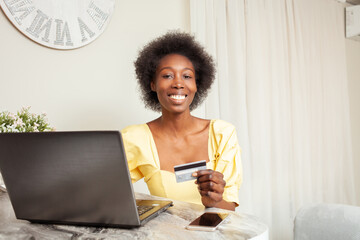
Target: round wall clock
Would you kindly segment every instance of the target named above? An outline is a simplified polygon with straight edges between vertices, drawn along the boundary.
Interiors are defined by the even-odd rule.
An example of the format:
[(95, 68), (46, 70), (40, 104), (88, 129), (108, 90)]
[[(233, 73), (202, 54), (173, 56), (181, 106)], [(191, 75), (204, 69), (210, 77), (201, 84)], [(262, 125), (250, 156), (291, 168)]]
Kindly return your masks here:
[(113, 12), (115, 0), (0, 0), (0, 5), (8, 19), (12, 22), (15, 27), (25, 35), (34, 41), (40, 44), (51, 48), (60, 49), (72, 49), (81, 47), (88, 44), (93, 41), (103, 32), (107, 25)]

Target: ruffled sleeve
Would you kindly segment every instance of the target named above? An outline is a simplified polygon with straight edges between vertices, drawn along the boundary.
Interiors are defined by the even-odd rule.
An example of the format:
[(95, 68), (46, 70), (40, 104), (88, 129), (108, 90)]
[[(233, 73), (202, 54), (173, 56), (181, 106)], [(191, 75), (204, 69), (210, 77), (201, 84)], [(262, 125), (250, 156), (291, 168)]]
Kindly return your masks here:
[(151, 177), (158, 169), (157, 165), (154, 159), (154, 151), (151, 146), (151, 134), (150, 136), (146, 125), (142, 124), (143, 125), (133, 125), (125, 128), (121, 131), (128, 164), (128, 166), (131, 177), (133, 183), (145, 177), (145, 182), (147, 182)]
[(223, 195), (224, 200), (231, 202), (235, 202), (238, 206), (239, 202), (238, 192), (242, 181), (241, 151), (238, 142), (235, 127), (229, 123), (221, 120), (213, 120), (213, 121), (210, 127), (210, 146), (212, 154), (211, 158), (211, 162), (213, 170), (220, 172), (224, 175), (224, 179), (226, 182), (226, 184)]

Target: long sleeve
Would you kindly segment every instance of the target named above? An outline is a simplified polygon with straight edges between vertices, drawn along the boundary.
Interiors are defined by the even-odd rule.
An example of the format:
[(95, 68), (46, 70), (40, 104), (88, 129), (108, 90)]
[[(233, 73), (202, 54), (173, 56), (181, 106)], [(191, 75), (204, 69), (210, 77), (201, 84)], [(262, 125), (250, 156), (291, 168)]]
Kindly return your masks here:
[(238, 204), (239, 204), (238, 192), (242, 181), (241, 151), (238, 142), (235, 127), (227, 122), (220, 120), (216, 120), (213, 124), (211, 133), (212, 135), (210, 147), (212, 148), (212, 159), (209, 160), (213, 162), (213, 169), (223, 174), (226, 184), (223, 195), (224, 200)]

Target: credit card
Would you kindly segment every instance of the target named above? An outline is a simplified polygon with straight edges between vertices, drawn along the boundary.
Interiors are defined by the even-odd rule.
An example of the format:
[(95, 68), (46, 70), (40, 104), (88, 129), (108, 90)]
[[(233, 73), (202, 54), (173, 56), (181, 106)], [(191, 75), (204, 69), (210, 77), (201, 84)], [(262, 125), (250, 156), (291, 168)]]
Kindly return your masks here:
[(205, 170), (206, 168), (206, 160), (203, 160), (195, 162), (189, 163), (188, 163), (180, 165), (174, 166), (174, 170), (176, 178), (177, 183), (181, 182), (198, 179), (197, 178), (192, 176), (192, 172), (193, 173), (200, 170)]

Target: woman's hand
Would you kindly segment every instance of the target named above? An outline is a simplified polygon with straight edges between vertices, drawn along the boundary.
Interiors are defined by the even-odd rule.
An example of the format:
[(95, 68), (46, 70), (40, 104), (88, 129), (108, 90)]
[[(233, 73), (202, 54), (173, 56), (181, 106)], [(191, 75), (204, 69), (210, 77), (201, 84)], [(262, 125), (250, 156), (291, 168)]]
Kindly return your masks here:
[(235, 203), (230, 203), (223, 200), (223, 195), (226, 184), (225, 180), (223, 178), (223, 174), (219, 172), (208, 169), (204, 170), (201, 170), (194, 173), (193, 174), (194, 177), (198, 177), (195, 183), (199, 186), (198, 187), (201, 197), (202, 202), (205, 207), (215, 207), (233, 210), (235, 209)]

